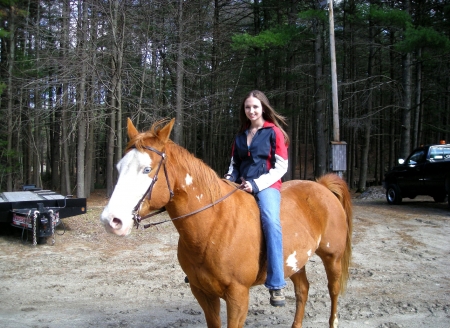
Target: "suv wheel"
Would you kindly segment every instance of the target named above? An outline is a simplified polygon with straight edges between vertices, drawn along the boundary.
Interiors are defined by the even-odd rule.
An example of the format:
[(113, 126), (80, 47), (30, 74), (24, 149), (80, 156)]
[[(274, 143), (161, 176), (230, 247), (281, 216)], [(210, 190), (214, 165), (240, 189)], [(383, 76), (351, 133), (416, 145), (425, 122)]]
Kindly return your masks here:
[(402, 198), (400, 189), (396, 184), (392, 184), (388, 186), (386, 192), (386, 197), (388, 204), (393, 205), (397, 205), (401, 203), (402, 202)]

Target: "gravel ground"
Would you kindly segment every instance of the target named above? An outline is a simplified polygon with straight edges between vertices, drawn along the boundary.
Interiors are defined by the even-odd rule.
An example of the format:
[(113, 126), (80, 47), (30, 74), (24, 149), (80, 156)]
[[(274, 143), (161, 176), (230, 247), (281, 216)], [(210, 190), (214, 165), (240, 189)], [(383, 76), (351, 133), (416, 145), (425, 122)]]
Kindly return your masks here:
[[(107, 201), (99, 190), (88, 201), (88, 211), (85, 215), (64, 219), (66, 230), (64, 235), (57, 236), (55, 245), (40, 245), (33, 247), (30, 242), (22, 243), (20, 233), (0, 236), (0, 322), (2, 327), (153, 327), (158, 328), (181, 327), (206, 327), (202, 311), (192, 295), (176, 259), (177, 233), (171, 223), (145, 231), (135, 231), (125, 239), (108, 235), (99, 223), (99, 214)], [(368, 192), (354, 197), (353, 261), (347, 293), (340, 298), (339, 307), (340, 327), (404, 327), (415, 328), (423, 327), (450, 328), (450, 305), (449, 256), (450, 212), (446, 204), (436, 204), (428, 197), (406, 200), (399, 206), (387, 206), (382, 188), (369, 188)], [(252, 290), (246, 327), (291, 327), (295, 310), (293, 286), (289, 280), (287, 291), (287, 307), (279, 309), (270, 307), (266, 288), (256, 286)], [(320, 259), (314, 255), (307, 265), (307, 273), (311, 284), (303, 327), (327, 327), (330, 307), (325, 275)], [(225, 309), (222, 305), (222, 323), (226, 326)]]

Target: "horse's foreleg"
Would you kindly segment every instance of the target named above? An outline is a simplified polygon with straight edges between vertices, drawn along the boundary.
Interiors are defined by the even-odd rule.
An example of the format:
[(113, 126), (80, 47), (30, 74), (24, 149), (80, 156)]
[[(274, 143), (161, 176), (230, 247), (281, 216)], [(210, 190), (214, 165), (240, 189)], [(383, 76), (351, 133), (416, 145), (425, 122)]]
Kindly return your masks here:
[(309, 288), (309, 282), (307, 278), (306, 273), (305, 266), (302, 269), (294, 274), (290, 278), (292, 282), (293, 282), (296, 300), (296, 311), (293, 324), (292, 323), (292, 328), (301, 328), (305, 310), (305, 306), (307, 301)]
[(248, 311), (249, 299), (249, 288), (241, 285), (234, 284), (230, 285), (226, 293), (225, 299), (227, 308), (227, 328), (241, 328), (244, 326)]
[(208, 328), (221, 328), (220, 309), (220, 298), (217, 296), (212, 296), (205, 293), (201, 290), (191, 284), (191, 290), (194, 296), (197, 300), (204, 312), (205, 317)]

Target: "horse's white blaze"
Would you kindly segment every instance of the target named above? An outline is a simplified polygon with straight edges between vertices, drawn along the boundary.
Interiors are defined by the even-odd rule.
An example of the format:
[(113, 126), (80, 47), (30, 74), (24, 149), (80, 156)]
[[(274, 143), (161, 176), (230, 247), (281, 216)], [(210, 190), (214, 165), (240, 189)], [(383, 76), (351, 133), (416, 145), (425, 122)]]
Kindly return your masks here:
[(299, 270), (299, 269), (297, 265), (298, 261), (296, 258), (296, 251), (293, 252), (295, 253), (290, 254), (287, 259), (286, 262), (287, 266), (291, 267), (294, 272), (298, 272)]
[(193, 183), (193, 179), (192, 178), (188, 173), (185, 178), (186, 185), (188, 186), (192, 184)]
[[(152, 180), (145, 168), (151, 167), (151, 157), (146, 153), (133, 149), (126, 154), (119, 162), (116, 167), (119, 173), (119, 177), (113, 193), (107, 205), (101, 215), (101, 221), (105, 226), (114, 228), (113, 232), (121, 235), (125, 235), (129, 233), (132, 227), (132, 211), (147, 190)], [(122, 227), (114, 227), (112, 221), (115, 217), (122, 222)]]

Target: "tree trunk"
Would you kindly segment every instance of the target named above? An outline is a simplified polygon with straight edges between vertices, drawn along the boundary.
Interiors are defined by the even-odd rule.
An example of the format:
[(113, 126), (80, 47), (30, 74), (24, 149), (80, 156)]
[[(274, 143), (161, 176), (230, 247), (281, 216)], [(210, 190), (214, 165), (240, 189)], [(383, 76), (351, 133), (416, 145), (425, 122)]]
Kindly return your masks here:
[[(97, 116), (96, 110), (93, 107), (95, 103), (95, 93), (96, 79), (95, 74), (92, 70), (89, 74), (89, 81), (86, 94), (87, 94), (87, 109), (86, 113), (87, 117), (87, 137), (86, 152), (85, 159), (86, 157), (85, 184), (85, 189), (86, 197), (89, 197), (95, 186), (95, 167), (96, 163), (95, 158), (96, 158), (95, 149), (95, 124)], [(93, 10), (90, 34), (91, 40), (89, 50), (92, 67), (96, 67), (97, 63), (96, 56), (96, 51), (92, 51), (92, 49), (96, 49), (97, 45), (97, 37), (98, 31), (97, 27), (98, 25), (95, 17), (97, 17), (98, 13), (94, 8)]]
[(11, 5), (9, 12), (9, 33), (10, 31), (9, 39), (8, 60), (7, 58), (8, 66), (7, 93), (7, 111), (6, 115), (7, 125), (6, 129), (7, 131), (7, 152), (6, 156), (7, 160), (7, 180), (6, 191), (13, 191), (13, 183), (12, 170), (13, 164), (12, 155), (12, 151), (13, 115), (13, 71), (15, 56), (15, 7)]
[[(289, 152), (289, 168), (287, 172), (284, 177), (285, 180), (291, 180), (295, 175), (295, 170), (297, 163), (296, 152), (297, 144), (296, 125), (297, 113), (294, 114), (294, 84), (292, 79), (288, 76), (285, 87), (286, 91), (285, 102), (285, 109), (288, 114), (289, 119), (288, 120), (290, 126), (287, 130), (287, 132), (291, 141), (291, 146), (288, 148)], [(290, 5), (288, 16), (288, 21), (289, 25), (295, 28), (297, 13), (296, 6), (298, 1), (292, 1)], [(288, 50), (286, 52), (286, 66), (288, 69), (287, 75), (294, 69), (295, 61), (295, 57), (290, 48), (288, 46)]]
[(370, 146), (370, 142), (372, 119), (372, 113), (373, 101), (372, 97), (373, 81), (374, 53), (374, 31), (373, 24), (371, 20), (369, 20), (369, 56), (367, 72), (368, 79), (367, 88), (368, 95), (367, 100), (367, 108), (366, 117), (364, 120), (364, 132), (363, 143), (361, 151), (360, 166), (360, 170), (358, 186), (358, 191), (362, 192), (366, 189), (366, 185), (368, 168), (368, 159)]
[(177, 58), (176, 81), (176, 120), (174, 128), (174, 142), (180, 145), (184, 146), (183, 139), (183, 113), (184, 91), (184, 86), (183, 82), (184, 76), (184, 50), (183, 39), (184, 35), (183, 12), (183, 0), (179, 0), (178, 21), (178, 45)]
[[(394, 123), (391, 118), (389, 121), (389, 158), (388, 163), (389, 169), (396, 165), (395, 152), (395, 127)], [(394, 68), (395, 64), (394, 59), (395, 56), (393, 47), (394, 41), (394, 32), (390, 30), (390, 39), (389, 58), (389, 62), (390, 78), (394, 81)], [(393, 107), (389, 110), (389, 114), (390, 118), (395, 117), (395, 111)], [(390, 101), (392, 104), (395, 103), (394, 95), (391, 93), (390, 97)]]
[[(123, 11), (121, 14), (121, 19), (122, 25), (120, 31), (117, 28), (116, 38), (114, 44), (117, 46), (116, 57), (117, 68), (115, 73), (117, 77), (117, 86), (115, 90), (117, 101), (117, 115), (116, 142), (117, 142), (115, 154), (115, 163), (119, 162), (122, 156), (124, 150), (123, 147), (122, 110), (122, 70), (123, 56), (125, 33), (125, 14)], [(114, 176), (114, 181), (116, 180), (116, 176)], [(119, 10), (115, 13), (119, 14)]]
[[(35, 86), (34, 91), (34, 115), (33, 137), (33, 179), (36, 187), (42, 187), (42, 184), (40, 172), (40, 154), (39, 150), (40, 140), (40, 129), (41, 131), (39, 112), (41, 108), (41, 99), (40, 95), (39, 86)], [(34, 41), (34, 47), (36, 54), (36, 63), (40, 63), (40, 44), (39, 40), (41, 36), (40, 35), (40, 26), (41, 25), (37, 24), (37, 30), (36, 37)], [(40, 8), (38, 5), (37, 22), (41, 21), (40, 20)], [(40, 77), (36, 76), (36, 80)]]
[(315, 82), (314, 86), (315, 90), (314, 105), (314, 131), (315, 135), (314, 139), (315, 143), (315, 162), (314, 177), (318, 178), (326, 173), (326, 147), (327, 147), (325, 139), (325, 98), (323, 81), (322, 42), (322, 32), (323, 30), (320, 22), (317, 19), (314, 24), (315, 32), (314, 50), (315, 58)]
[[(61, 173), (62, 177), (61, 182), (61, 191), (64, 195), (68, 195), (72, 193), (70, 174), (70, 169), (69, 165), (70, 161), (69, 152), (69, 133), (68, 122), (70, 118), (68, 113), (69, 101), (69, 94), (68, 96), (69, 89), (67, 80), (62, 80), (62, 100), (61, 104), (62, 110), (61, 138), (62, 154), (62, 158)], [(62, 50), (63, 62), (67, 61), (69, 42), (69, 32), (70, 4), (70, 0), (64, 0), (63, 7), (63, 33), (61, 46)]]
[[(411, 90), (411, 60), (412, 54), (409, 52), (402, 56), (403, 83), (403, 106), (401, 122), (401, 129), (400, 152), (400, 157), (404, 159), (408, 156), (411, 150), (411, 99), (412, 95)], [(410, 0), (405, 0), (405, 11), (410, 14)]]
[[(118, 103), (118, 92), (117, 90), (120, 84), (119, 79), (119, 73), (120, 75), (118, 58), (119, 54), (119, 48), (117, 44), (118, 39), (116, 38), (111, 40), (112, 55), (111, 58), (111, 75), (110, 102), (109, 125), (107, 140), (106, 167), (106, 181), (107, 197), (111, 196), (114, 186), (115, 179), (114, 178), (115, 169), (114, 164), (114, 159), (117, 127), (116, 123)], [(115, 0), (113, 10), (111, 14), (112, 20), (112, 35), (117, 35), (118, 29), (118, 9), (119, 1)]]
[[(350, 20), (348, 23), (349, 28), (344, 30), (349, 32), (349, 43), (350, 43), (348, 51), (348, 92), (354, 95), (356, 88), (355, 84), (357, 72), (356, 48), (355, 43), (356, 34), (354, 26), (354, 21)], [(354, 188), (356, 185), (355, 181), (356, 177), (356, 167), (358, 166), (356, 160), (356, 153), (359, 149), (356, 140), (356, 136), (357, 132), (355, 126), (350, 126), (348, 129), (348, 142), (347, 157), (348, 161), (347, 170), (347, 180), (350, 188)], [(352, 97), (348, 102), (348, 117), (351, 119), (356, 119), (357, 104), (355, 97)], [(351, 16), (354, 15), (356, 10), (355, 1), (351, 0), (349, 2), (347, 15)]]
[(403, 105), (401, 123), (400, 155), (401, 158), (405, 159), (409, 154), (411, 150), (411, 53), (408, 53), (403, 56), (403, 68)]
[[(149, 34), (150, 26), (150, 22), (147, 26), (147, 30), (145, 46), (145, 50), (142, 61), (143, 62), (143, 66), (142, 71), (140, 82), (139, 95), (138, 101), (137, 110), (135, 121), (135, 126), (139, 126), (140, 118), (142, 114), (142, 105), (144, 93), (144, 89), (148, 86), (146, 85), (145, 85), (147, 66), (147, 59), (149, 55), (152, 51), (153, 45), (153, 41), (151, 46), (152, 48), (149, 49), (149, 45), (151, 38)], [(153, 90), (155, 89), (155, 85), (151, 84)], [(154, 101), (154, 97), (152, 97), (153, 102)]]
[(95, 131), (94, 126), (94, 114), (91, 109), (88, 114), (88, 120), (87, 127), (88, 125), (87, 134), (86, 152), (85, 156), (86, 160), (85, 167), (86, 167), (85, 174), (85, 197), (89, 197), (95, 186), (94, 172), (95, 158), (95, 154), (94, 135)]
[(421, 108), (422, 78), (422, 61), (421, 57), (422, 49), (419, 49), (417, 54), (416, 79), (416, 102), (414, 110), (414, 124), (412, 144), (412, 148), (418, 147), (420, 142), (420, 123), (419, 125), (420, 120)]
[(81, 25), (79, 28), (79, 57), (82, 58), (80, 80), (77, 92), (77, 102), (78, 110), (77, 125), (78, 127), (77, 140), (77, 198), (86, 198), (85, 181), (85, 156), (87, 132), (87, 124), (85, 103), (86, 99), (86, 81), (88, 45), (87, 40), (87, 33), (88, 19), (87, 6), (86, 2), (80, 0), (78, 8), (79, 10), (79, 21)]
[[(61, 108), (58, 102), (61, 98), (61, 88), (57, 86), (56, 88), (57, 92), (56, 99), (57, 97), (57, 102), (56, 106), (52, 104), (51, 108), (55, 108), (54, 115), (51, 120), (51, 123), (49, 129), (50, 134), (50, 138), (51, 156), (51, 190), (58, 190), (60, 185), (60, 161), (61, 157), (60, 150), (61, 124)], [(52, 103), (52, 95), (50, 94), (49, 99)], [(51, 87), (50, 90), (54, 90)]]

